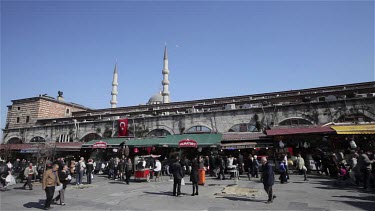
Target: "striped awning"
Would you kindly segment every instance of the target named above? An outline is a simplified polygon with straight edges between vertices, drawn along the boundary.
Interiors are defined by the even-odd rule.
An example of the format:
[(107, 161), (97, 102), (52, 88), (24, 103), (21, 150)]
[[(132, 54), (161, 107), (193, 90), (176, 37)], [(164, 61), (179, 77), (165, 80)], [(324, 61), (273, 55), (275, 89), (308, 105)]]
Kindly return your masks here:
[(335, 131), (330, 127), (326, 126), (322, 127), (323, 126), (318, 126), (316, 127), (297, 128), (280, 128), (267, 130), (266, 133), (269, 136), (291, 135), (310, 134), (324, 134), (335, 133)]
[(375, 124), (368, 124), (364, 125), (339, 125), (331, 126), (331, 128), (335, 130), (337, 134), (375, 134)]

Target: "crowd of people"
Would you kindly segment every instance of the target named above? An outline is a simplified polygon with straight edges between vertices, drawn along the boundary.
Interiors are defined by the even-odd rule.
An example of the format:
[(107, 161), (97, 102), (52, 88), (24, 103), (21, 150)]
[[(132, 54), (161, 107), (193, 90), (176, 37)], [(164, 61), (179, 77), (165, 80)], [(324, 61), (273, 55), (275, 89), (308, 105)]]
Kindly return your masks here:
[[(87, 163), (82, 156), (77, 162), (73, 160), (66, 163), (64, 158), (59, 158), (54, 161), (39, 161), (35, 166), (31, 161), (16, 159), (13, 163), (9, 161), (6, 163), (0, 159), (0, 177), (3, 188), (7, 186), (5, 179), (8, 175), (12, 175), (20, 182), (26, 181), (22, 187), (25, 189), (33, 190), (33, 186), (32, 181), (40, 181), (46, 193), (45, 209), (50, 209), (50, 203), (57, 203), (61, 205), (65, 205), (65, 191), (68, 184), (73, 184), (80, 186), (84, 183), (83, 179), (86, 175), (86, 184), (91, 184), (93, 181), (94, 173), (99, 174), (108, 174), (107, 179), (116, 180), (129, 184), (130, 178), (133, 174), (135, 169), (148, 167), (152, 168), (155, 180), (161, 175), (173, 177), (173, 196), (181, 196), (181, 183), (184, 183), (184, 177), (188, 174), (192, 185), (192, 196), (199, 195), (198, 184), (200, 180), (199, 170), (203, 170), (212, 177), (221, 180), (225, 180), (228, 174), (230, 179), (236, 176), (235, 172), (237, 171), (239, 175), (246, 174), (248, 179), (259, 178), (264, 183), (264, 188), (268, 195), (268, 203), (272, 203), (275, 196), (272, 189), (274, 182), (275, 170), (280, 174), (279, 179), (281, 184), (288, 183), (291, 164), (296, 172), (304, 176), (304, 180), (308, 181), (307, 175), (311, 167), (307, 168), (304, 157), (300, 153), (292, 162), (285, 153), (275, 157), (270, 163), (266, 156), (248, 155), (246, 160), (240, 152), (236, 157), (216, 154), (212, 154), (209, 156), (199, 156), (189, 160), (186, 156), (181, 158), (177, 156), (162, 159), (158, 158), (154, 159), (138, 159), (122, 156), (122, 158), (112, 157), (108, 161), (96, 163), (93, 159), (87, 159)], [(316, 153), (312, 156), (315, 164), (316, 173), (321, 175), (323, 174), (361, 186), (366, 189), (374, 188), (374, 174), (375, 169), (374, 154), (370, 152), (358, 151), (349, 151), (330, 153), (321, 151)], [(55, 188), (58, 188), (58, 195), (53, 199)], [(75, 182), (71, 181), (75, 178)]]

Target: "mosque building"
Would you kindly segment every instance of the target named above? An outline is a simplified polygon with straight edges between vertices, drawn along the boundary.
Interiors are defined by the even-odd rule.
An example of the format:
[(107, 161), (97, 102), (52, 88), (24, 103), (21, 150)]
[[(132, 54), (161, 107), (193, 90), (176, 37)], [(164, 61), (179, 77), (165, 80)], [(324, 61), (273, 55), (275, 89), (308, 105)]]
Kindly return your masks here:
[[(108, 153), (121, 152), (116, 150), (125, 145), (130, 147), (150, 150), (156, 148), (157, 152), (164, 153), (164, 149), (194, 147), (202, 154), (222, 150), (232, 150), (236, 153), (240, 152), (262, 154), (289, 153), (323, 145), (330, 147), (348, 147), (353, 140), (365, 147), (375, 147), (375, 81), (278, 92), (195, 100), (179, 102), (170, 102), (168, 54), (166, 46), (164, 52), (162, 74), (162, 90), (151, 96), (145, 105), (118, 107), (118, 66), (116, 61), (113, 73), (110, 107), (103, 109), (91, 109), (75, 103), (66, 102), (60, 90), (56, 99), (47, 95), (15, 100), (8, 107), (6, 126), (3, 130), (3, 142), (0, 146), (1, 152), (22, 153), (31, 157), (41, 152), (35, 144), (49, 145), (53, 146), (54, 155), (73, 154), (77, 155), (87, 153), (87, 157), (98, 146), (102, 146), (104, 141)], [(102, 145), (94, 145), (99, 141)]]

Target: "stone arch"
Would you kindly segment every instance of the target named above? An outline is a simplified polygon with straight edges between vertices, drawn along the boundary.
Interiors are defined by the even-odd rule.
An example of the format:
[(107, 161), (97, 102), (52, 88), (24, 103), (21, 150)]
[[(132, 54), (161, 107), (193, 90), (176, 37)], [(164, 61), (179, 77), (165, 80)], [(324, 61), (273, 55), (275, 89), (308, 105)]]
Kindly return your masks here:
[(243, 119), (241, 120), (237, 119), (233, 120), (235, 119), (231, 120), (231, 124), (226, 125), (226, 129), (225, 127), (223, 131), (228, 131), (234, 126), (240, 124), (245, 124), (250, 122), (250, 120), (246, 119), (248, 120), (243, 120)]
[(148, 137), (162, 137), (173, 134), (168, 131), (168, 130), (160, 128), (156, 128), (152, 130), (145, 136)]
[(199, 124), (191, 126), (184, 131), (184, 133), (212, 133), (213, 130), (209, 126), (201, 124)]
[(46, 142), (45, 138), (44, 138), (40, 136), (35, 136), (31, 139), (30, 139), (29, 143), (45, 143)]
[(157, 126), (152, 128), (151, 127), (150, 132), (156, 129), (162, 129), (168, 131), (171, 135), (175, 134), (172, 128), (169, 127), (164, 125), (155, 125)]
[(12, 136), (14, 137), (10, 137), (5, 143), (10, 144), (22, 144), (23, 142), (21, 138), (17, 136)]
[(370, 117), (374, 115), (372, 115), (368, 112), (367, 111), (363, 112), (353, 112), (347, 111), (349, 112), (340, 112), (336, 115), (335, 116), (333, 120), (335, 121), (333, 122), (371, 122), (375, 121), (375, 117)]
[(236, 124), (231, 127), (228, 131), (229, 132), (259, 132), (259, 131), (256, 126), (256, 124), (248, 123), (238, 123), (240, 124)]
[(279, 127), (280, 126), (281, 126), (285, 125), (283, 126), (300, 125), (313, 125), (315, 124), (311, 121), (305, 118), (299, 117), (288, 117), (290, 118), (285, 118), (278, 122)]
[(80, 138), (80, 142), (88, 142), (95, 139), (100, 139), (102, 138), (101, 135), (98, 134), (93, 132), (87, 132), (85, 135)]

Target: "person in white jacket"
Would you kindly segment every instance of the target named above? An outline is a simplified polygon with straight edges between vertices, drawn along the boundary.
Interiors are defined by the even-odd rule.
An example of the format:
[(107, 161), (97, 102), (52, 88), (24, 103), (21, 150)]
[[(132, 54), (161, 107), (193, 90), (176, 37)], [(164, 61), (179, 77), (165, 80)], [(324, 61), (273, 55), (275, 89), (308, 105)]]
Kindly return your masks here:
[(307, 178), (307, 169), (305, 165), (304, 159), (302, 158), (301, 154), (298, 154), (298, 156), (296, 162), (296, 166), (300, 173), (301, 174), (305, 175), (304, 176), (304, 181), (308, 181)]

